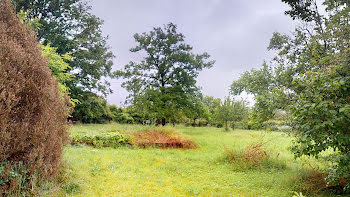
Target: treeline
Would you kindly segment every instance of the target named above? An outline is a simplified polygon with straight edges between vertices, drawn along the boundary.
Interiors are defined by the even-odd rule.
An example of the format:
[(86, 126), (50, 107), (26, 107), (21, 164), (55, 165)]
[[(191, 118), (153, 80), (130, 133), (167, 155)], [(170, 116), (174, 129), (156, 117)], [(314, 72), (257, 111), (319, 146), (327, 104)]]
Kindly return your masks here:
[[(290, 120), (291, 115), (282, 110), (276, 109), (273, 116), (270, 119), (263, 122), (256, 121), (255, 117), (257, 116), (256, 111), (249, 104), (246, 100), (235, 100), (229, 97), (228, 97), (223, 100), (209, 96), (205, 96), (200, 99), (196, 106), (197, 108), (192, 111), (182, 111), (177, 114), (176, 119), (166, 121), (166, 124), (174, 125), (179, 124), (196, 127), (210, 126), (228, 129), (262, 129), (274, 131), (283, 131), (290, 132), (291, 130)], [(94, 94), (94, 99), (90, 99), (84, 104), (83, 102), (82, 109), (78, 108), (79, 112), (73, 112), (73, 117), (83, 115), (78, 118), (69, 118), (74, 123), (78, 122), (85, 123), (100, 123), (115, 122), (123, 124), (135, 124), (158, 125), (162, 125), (156, 114), (147, 113), (143, 113), (142, 109), (138, 109), (137, 106), (131, 105), (124, 107), (119, 107), (115, 105), (109, 105), (106, 100)]]
[[(177, 114), (175, 119), (166, 120), (166, 124), (183, 124), (187, 126), (214, 126), (219, 128), (223, 127), (230, 128), (239, 128), (250, 129), (254, 126), (249, 126), (249, 124), (254, 124), (249, 121), (250, 119), (251, 110), (248, 106), (248, 102), (244, 100), (236, 101), (234, 99), (228, 98), (222, 101), (220, 98), (215, 98), (211, 96), (206, 96), (199, 100), (194, 111), (182, 111)], [(77, 108), (75, 112), (73, 112), (73, 117), (78, 117), (69, 119), (75, 122), (80, 121), (83, 123), (105, 123), (111, 121), (126, 124), (152, 124), (157, 125), (161, 124), (157, 118), (157, 114), (145, 113), (136, 107), (132, 105), (125, 107), (119, 107), (115, 105), (108, 105), (106, 100), (94, 94), (94, 95), (89, 98), (86, 103), (82, 103), (83, 108)]]

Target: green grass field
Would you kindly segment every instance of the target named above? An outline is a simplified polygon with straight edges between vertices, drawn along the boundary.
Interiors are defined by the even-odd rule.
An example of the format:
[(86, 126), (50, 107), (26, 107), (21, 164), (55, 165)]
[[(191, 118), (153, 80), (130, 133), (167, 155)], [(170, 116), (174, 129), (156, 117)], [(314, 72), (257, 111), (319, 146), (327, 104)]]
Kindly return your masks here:
[[(181, 132), (187, 137), (199, 144), (199, 149), (192, 150), (147, 148), (149, 149), (128, 148), (124, 147), (115, 149), (111, 148), (94, 148), (83, 145), (75, 146), (68, 145), (65, 149), (64, 159), (69, 167), (69, 182), (62, 191), (55, 194), (58, 196), (275, 196), (293, 196), (293, 191), (296, 191), (294, 180), (298, 177), (298, 173), (305, 168), (301, 160), (294, 160), (292, 155), (287, 149), (291, 142), (291, 137), (283, 133), (258, 131), (236, 130), (227, 132), (222, 129), (205, 127), (201, 128), (185, 127), (178, 126), (174, 128)], [(268, 168), (264, 167), (250, 170), (241, 170), (225, 159), (225, 149), (241, 149), (253, 143), (264, 142), (264, 147), (280, 166)], [(82, 134), (94, 135), (101, 132), (120, 131), (136, 131), (146, 127), (135, 125), (103, 124), (105, 125), (75, 125), (70, 129), (71, 135)]]

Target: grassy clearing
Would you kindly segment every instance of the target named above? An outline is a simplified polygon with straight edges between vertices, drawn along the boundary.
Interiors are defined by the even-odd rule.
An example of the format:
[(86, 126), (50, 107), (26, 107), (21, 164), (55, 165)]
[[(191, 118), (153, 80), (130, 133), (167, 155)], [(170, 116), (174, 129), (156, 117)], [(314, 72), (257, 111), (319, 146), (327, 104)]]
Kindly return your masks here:
[[(296, 190), (295, 181), (298, 177), (298, 173), (304, 168), (301, 161), (296, 161), (287, 149), (292, 139), (285, 134), (276, 132), (268, 133), (260, 131), (254, 131), (238, 130), (226, 132), (222, 129), (210, 128), (178, 127), (174, 128), (199, 145), (199, 149), (161, 149), (149, 148), (143, 149), (122, 147), (118, 148), (95, 148), (83, 145), (66, 147), (64, 159), (71, 165), (72, 175), (64, 190), (57, 192), (55, 196), (292, 196)], [(267, 167), (255, 168), (247, 170), (240, 170), (228, 160), (224, 150), (231, 149), (243, 150), (250, 145), (263, 142), (263, 148), (271, 155), (278, 155), (280, 165), (266, 163)], [(76, 125), (71, 128), (71, 136), (88, 134), (93, 135), (117, 130), (123, 132), (150, 128), (138, 125), (104, 124), (106, 125)]]

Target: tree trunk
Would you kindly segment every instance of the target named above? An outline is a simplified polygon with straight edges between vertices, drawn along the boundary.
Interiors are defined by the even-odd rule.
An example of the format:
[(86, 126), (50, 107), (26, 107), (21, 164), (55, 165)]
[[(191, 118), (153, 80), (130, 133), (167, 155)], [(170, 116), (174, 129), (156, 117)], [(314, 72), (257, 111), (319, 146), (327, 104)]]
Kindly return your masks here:
[(226, 131), (228, 128), (227, 122), (229, 122), (227, 120), (225, 121), (226, 125)]
[(166, 124), (166, 119), (164, 118), (162, 118), (162, 126), (165, 126)]

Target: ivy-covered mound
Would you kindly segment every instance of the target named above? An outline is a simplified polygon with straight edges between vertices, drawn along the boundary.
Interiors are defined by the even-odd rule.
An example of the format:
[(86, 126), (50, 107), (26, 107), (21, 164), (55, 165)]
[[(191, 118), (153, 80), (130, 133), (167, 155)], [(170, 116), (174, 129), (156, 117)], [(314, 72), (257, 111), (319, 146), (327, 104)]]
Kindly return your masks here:
[(0, 3), (0, 161), (1, 165), (0, 176), (0, 195), (6, 195), (21, 188), (21, 190), (33, 190), (28, 185), (33, 183), (32, 176), (37, 176), (36, 180), (53, 178), (57, 175), (62, 153), (62, 146), (66, 141), (68, 136), (66, 132), (67, 103), (65, 97), (59, 93), (57, 82), (51, 75), (47, 60), (42, 57), (40, 48), (36, 37), (32, 31), (24, 24), (22, 24), (14, 12), (9, 0), (2, 0)]
[(121, 134), (118, 132), (109, 132), (111, 133), (107, 133), (93, 136), (80, 135), (76, 135), (72, 137), (72, 143), (73, 145), (78, 144), (84, 144), (99, 148), (104, 147), (114, 147), (114, 148), (122, 146), (132, 145), (131, 142), (131, 136), (125, 134)]

